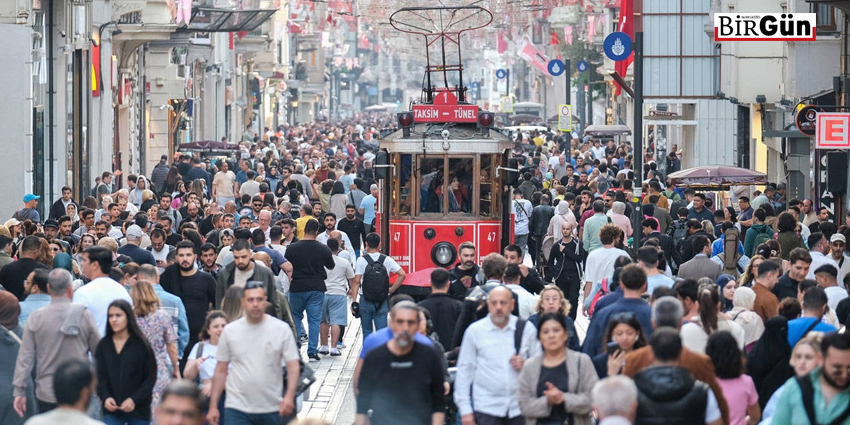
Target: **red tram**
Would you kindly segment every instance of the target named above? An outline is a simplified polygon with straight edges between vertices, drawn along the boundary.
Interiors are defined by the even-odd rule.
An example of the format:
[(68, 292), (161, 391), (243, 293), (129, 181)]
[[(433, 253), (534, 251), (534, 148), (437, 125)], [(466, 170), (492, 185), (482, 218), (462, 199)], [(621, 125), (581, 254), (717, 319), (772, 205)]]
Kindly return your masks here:
[[(434, 267), (453, 267), (458, 259), (458, 248), (462, 242), (474, 242), (479, 260), (491, 252), (499, 252), (511, 239), (512, 224), (507, 193), (501, 189), (517, 180), (515, 161), (510, 158), (513, 145), (509, 137), (493, 128), (495, 115), (467, 102), (460, 51), (460, 35), (465, 31), (485, 27), (492, 19), (490, 12), (478, 6), (460, 7), (424, 7), (400, 9), (391, 16), (390, 22), (398, 30), (425, 36), (427, 61), (422, 98), (408, 111), (397, 113), (398, 129), (380, 140), (380, 149), (376, 163), (380, 192), (377, 217), (383, 245), (382, 252), (396, 260), (409, 276), (401, 290), (418, 298), (430, 292), (428, 276)], [(456, 53), (457, 63), (446, 63)], [(433, 24), (436, 30), (429, 31), (421, 29)]]

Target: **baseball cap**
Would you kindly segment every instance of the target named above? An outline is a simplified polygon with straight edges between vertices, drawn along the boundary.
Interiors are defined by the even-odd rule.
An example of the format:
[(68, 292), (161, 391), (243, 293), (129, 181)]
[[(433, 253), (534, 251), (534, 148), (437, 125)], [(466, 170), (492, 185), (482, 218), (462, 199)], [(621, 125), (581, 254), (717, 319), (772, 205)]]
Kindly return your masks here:
[(37, 200), (41, 198), (42, 197), (29, 193), (31, 194), (26, 194), (23, 200), (24, 203), (27, 203), (33, 200)]
[(43, 225), (44, 228), (53, 227), (51, 228), (57, 229), (59, 228), (57, 220), (49, 219), (45, 221)]
[(846, 239), (844, 235), (840, 233), (834, 233), (830, 238), (830, 243), (838, 241), (842, 242), (846, 244)]
[(126, 237), (129, 239), (138, 239), (142, 237), (143, 233), (142, 229), (137, 225), (133, 225), (129, 226), (126, 231)]

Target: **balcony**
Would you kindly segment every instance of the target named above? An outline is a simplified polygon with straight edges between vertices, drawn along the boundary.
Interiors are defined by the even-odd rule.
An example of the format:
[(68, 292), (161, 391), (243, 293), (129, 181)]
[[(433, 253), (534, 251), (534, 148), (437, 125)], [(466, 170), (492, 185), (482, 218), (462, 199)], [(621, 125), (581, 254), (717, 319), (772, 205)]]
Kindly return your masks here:
[(255, 30), (272, 16), (278, 9), (261, 9), (239, 10), (216, 8), (198, 7), (193, 9), (192, 13), (192, 17), (188, 26), (179, 29), (179, 31), (190, 32), (236, 32), (245, 31), (250, 32)]
[(135, 40), (139, 41), (168, 39), (170, 33), (174, 31), (177, 27), (173, 16), (166, 0), (113, 0), (112, 5), (112, 20), (118, 23), (122, 33), (115, 35), (115, 39), (119, 41)]

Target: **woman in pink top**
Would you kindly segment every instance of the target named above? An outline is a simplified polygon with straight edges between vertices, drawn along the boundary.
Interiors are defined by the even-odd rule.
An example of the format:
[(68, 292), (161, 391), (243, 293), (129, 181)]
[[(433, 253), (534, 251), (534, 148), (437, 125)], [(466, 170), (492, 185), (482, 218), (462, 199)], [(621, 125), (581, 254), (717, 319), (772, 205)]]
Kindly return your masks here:
[(706, 354), (711, 358), (719, 384), (727, 401), (729, 410), (730, 425), (754, 425), (759, 423), (761, 415), (758, 399), (758, 393), (751, 377), (744, 374), (743, 355), (731, 333), (724, 331), (717, 331), (709, 337), (706, 347)]

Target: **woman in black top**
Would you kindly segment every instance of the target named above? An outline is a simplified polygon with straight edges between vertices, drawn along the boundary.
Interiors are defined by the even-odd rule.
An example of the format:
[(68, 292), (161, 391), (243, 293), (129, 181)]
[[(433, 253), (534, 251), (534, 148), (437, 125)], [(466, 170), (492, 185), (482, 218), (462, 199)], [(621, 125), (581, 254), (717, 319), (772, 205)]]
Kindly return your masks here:
[(156, 379), (156, 363), (154, 354), (146, 338), (139, 328), (131, 306), (125, 300), (116, 300), (110, 304), (108, 311), (108, 323), (105, 337), (99, 342), (95, 356), (96, 360), (98, 377), (97, 394), (103, 402), (104, 422), (108, 425), (134, 425), (149, 424), (151, 420), (151, 408), (152, 392)]

